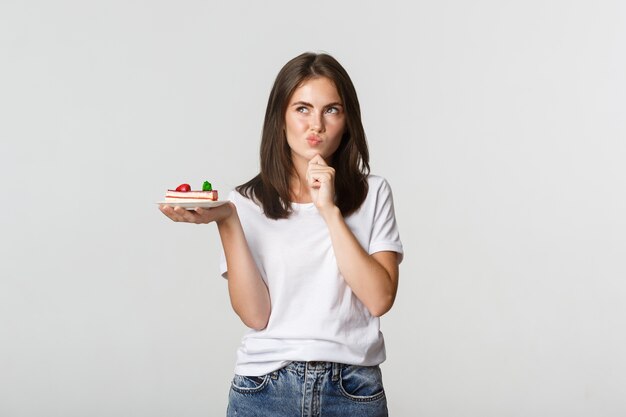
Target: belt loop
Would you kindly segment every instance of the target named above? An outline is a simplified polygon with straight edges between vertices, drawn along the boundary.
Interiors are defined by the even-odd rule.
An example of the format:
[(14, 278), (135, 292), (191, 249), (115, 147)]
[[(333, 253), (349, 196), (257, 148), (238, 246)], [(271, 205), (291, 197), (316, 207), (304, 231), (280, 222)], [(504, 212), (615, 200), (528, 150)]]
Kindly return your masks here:
[(341, 364), (333, 362), (332, 365), (332, 380), (333, 382), (337, 382), (340, 378), (340, 374)]

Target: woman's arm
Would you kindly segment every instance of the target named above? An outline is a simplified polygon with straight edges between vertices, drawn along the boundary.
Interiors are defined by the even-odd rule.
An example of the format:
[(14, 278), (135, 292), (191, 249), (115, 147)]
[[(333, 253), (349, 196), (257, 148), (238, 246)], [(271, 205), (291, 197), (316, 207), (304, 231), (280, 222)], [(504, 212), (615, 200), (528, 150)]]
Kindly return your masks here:
[(397, 253), (390, 251), (382, 251), (370, 255), (363, 248), (347, 225), (339, 209), (335, 207), (321, 213), (328, 226), (335, 255), (340, 272), (354, 293), (365, 306), (373, 316), (380, 317), (392, 308), (397, 291), (399, 273)]
[(262, 278), (250, 251), (236, 209), (233, 204), (233, 214), (225, 219), (217, 223), (228, 267), (228, 285), (231, 303), (234, 310), (248, 327), (258, 330), (265, 328), (268, 322), (271, 308), (268, 288)]
[(327, 224), (339, 270), (352, 291), (366, 307), (372, 315), (379, 317), (386, 313), (393, 305), (397, 291), (399, 274), (398, 261), (398, 253), (390, 251), (381, 251), (371, 255), (366, 252), (347, 225), (339, 209), (334, 202), (334, 169), (328, 166), (322, 157), (318, 155), (310, 161), (307, 173), (307, 180), (311, 189), (313, 201)]
[(225, 254), (228, 267), (228, 287), (232, 307), (245, 325), (256, 330), (260, 330), (266, 327), (270, 313), (270, 299), (268, 289), (261, 277), (248, 246), (235, 205), (230, 202), (221, 206), (209, 209), (203, 209), (199, 208), (194, 211), (188, 210), (178, 207), (174, 208), (165, 206), (160, 206), (161, 211), (171, 219), (177, 222), (204, 223), (216, 222)]

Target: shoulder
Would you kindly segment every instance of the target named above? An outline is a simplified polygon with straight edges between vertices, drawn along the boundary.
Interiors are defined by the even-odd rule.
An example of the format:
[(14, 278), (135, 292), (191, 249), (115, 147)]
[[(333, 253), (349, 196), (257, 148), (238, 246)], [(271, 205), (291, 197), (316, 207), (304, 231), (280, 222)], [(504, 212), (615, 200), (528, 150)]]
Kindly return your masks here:
[(227, 199), (233, 203), (234, 203), (238, 210), (243, 208), (246, 209), (250, 209), (253, 211), (261, 211), (260, 205), (254, 200), (241, 193), (235, 189), (231, 191), (228, 195)]
[(367, 183), (368, 185), (367, 194), (359, 210), (362, 214), (370, 211), (368, 210), (378, 210), (392, 202), (392, 195), (391, 188), (388, 182), (384, 177), (378, 175), (370, 174), (367, 177)]
[(368, 175), (368, 193), (364, 204), (375, 207), (375, 210), (380, 211), (384, 211), (389, 209), (393, 210), (394, 203), (393, 202), (394, 199), (392, 189), (387, 179), (378, 175)]
[(371, 174), (367, 176), (368, 186), (368, 194), (378, 194), (382, 192), (385, 193), (391, 193), (391, 188), (387, 180), (383, 177), (378, 175)]

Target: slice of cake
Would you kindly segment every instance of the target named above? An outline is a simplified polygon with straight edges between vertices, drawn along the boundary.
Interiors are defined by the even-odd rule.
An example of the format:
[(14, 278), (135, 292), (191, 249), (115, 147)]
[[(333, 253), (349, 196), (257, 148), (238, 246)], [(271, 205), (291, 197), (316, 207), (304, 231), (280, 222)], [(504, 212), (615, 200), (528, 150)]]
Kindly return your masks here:
[(181, 184), (174, 190), (166, 190), (165, 201), (197, 200), (202, 201), (218, 201), (218, 191), (212, 189), (211, 183), (205, 181), (202, 188), (202, 191), (193, 191), (189, 184)]

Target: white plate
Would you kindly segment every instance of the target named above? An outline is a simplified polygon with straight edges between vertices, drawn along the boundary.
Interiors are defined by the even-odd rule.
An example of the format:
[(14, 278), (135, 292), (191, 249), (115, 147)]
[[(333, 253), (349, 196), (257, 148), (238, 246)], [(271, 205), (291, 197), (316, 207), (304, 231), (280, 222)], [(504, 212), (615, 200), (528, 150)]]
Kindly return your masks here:
[(177, 201), (161, 201), (156, 203), (160, 205), (165, 205), (175, 207), (181, 207), (189, 210), (193, 210), (195, 208), (208, 208), (217, 207), (222, 205), (228, 202), (228, 200), (211, 201), (207, 201), (189, 200), (182, 199)]

